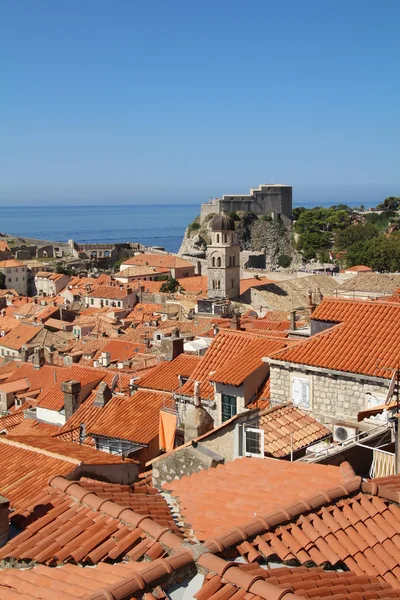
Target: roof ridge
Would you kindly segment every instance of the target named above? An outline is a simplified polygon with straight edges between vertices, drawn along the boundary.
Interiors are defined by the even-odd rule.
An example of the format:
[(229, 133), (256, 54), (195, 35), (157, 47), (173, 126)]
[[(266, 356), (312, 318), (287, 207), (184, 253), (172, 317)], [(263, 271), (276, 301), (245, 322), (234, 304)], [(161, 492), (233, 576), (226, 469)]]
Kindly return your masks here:
[(6, 437), (1, 437), (1, 443), (2, 443), (21, 448), (44, 455), (61, 460), (65, 462), (69, 462), (75, 465), (79, 465), (82, 464), (82, 461), (47, 450), (19, 442), (17, 442)]
[(138, 514), (130, 508), (119, 504), (111, 500), (99, 497), (94, 491), (90, 491), (82, 486), (78, 481), (71, 481), (62, 476), (55, 476), (48, 481), (50, 486), (67, 494), (81, 503), (84, 503), (94, 510), (102, 512), (111, 517), (120, 520), (140, 529), (147, 535), (156, 541), (161, 543), (171, 551), (175, 552), (179, 550), (184, 540), (168, 528), (158, 524), (150, 516)]
[(292, 504), (270, 514), (256, 517), (245, 525), (237, 526), (217, 538), (206, 540), (204, 543), (211, 553), (218, 553), (232, 546), (264, 533), (275, 527), (291, 520), (295, 517), (299, 516), (306, 512), (319, 508), (334, 501), (349, 495), (361, 489), (361, 476), (350, 477), (350, 472), (351, 466), (347, 463), (343, 468), (348, 471), (345, 477), (346, 481), (332, 488), (327, 489)]

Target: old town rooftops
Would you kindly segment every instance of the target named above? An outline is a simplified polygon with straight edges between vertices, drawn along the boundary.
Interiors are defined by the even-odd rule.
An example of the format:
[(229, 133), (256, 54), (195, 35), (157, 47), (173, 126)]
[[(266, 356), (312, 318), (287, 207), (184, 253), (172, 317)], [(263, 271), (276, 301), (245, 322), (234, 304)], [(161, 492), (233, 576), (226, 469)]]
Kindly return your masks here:
[(190, 378), (194, 370), (202, 359), (200, 357), (182, 354), (171, 361), (164, 361), (157, 365), (147, 374), (142, 377), (136, 382), (138, 387), (156, 390), (163, 390), (171, 392), (178, 390), (183, 381), (178, 377)]
[[(307, 499), (313, 492), (344, 484), (348, 478), (348, 473), (338, 467), (317, 464), (295, 463), (269, 458), (262, 459), (252, 458), (241, 458), (212, 469), (202, 471), (165, 484), (164, 488), (179, 500), (180, 509), (185, 521), (191, 525), (197, 538), (201, 540), (218, 536), (235, 526), (241, 526), (257, 515), (265, 515), (293, 502)], [(351, 470), (350, 479), (355, 475)]]
[(139, 390), (130, 397), (113, 397), (99, 413), (97, 418), (85, 429), (89, 435), (120, 439), (146, 445), (150, 443), (159, 433), (159, 411), (166, 407), (173, 407), (172, 397), (168, 393), (143, 390)]
[(14, 259), (10, 259), (6, 260), (0, 261), (0, 269), (12, 268), (19, 267), (23, 267), (25, 266), (24, 263)]
[(123, 300), (132, 293), (132, 289), (121, 286), (110, 286), (102, 285), (104, 286), (99, 286), (92, 290), (86, 293), (87, 297), (92, 298), (106, 299), (113, 300)]
[(0, 345), (11, 350), (20, 351), (23, 346), (31, 341), (39, 332), (39, 328), (33, 325), (21, 323), (4, 336), (0, 338)]
[(193, 267), (192, 263), (177, 256), (173, 255), (149, 254), (139, 254), (132, 257), (125, 261), (122, 265), (147, 265), (155, 267), (164, 267), (169, 269), (173, 268), (188, 267)]
[(185, 383), (180, 391), (181, 395), (193, 396), (194, 388), (194, 381), (200, 381), (200, 394), (202, 398), (214, 398), (213, 388), (210, 382), (215, 381), (236, 385), (240, 385), (251, 373), (262, 365), (262, 357), (273, 353), (279, 349), (285, 348), (297, 342), (285, 339), (269, 338), (256, 332), (246, 332), (226, 330), (220, 330), (191, 376), (191, 380)]
[(392, 303), (367, 301), (339, 300), (324, 300), (320, 307), (313, 313), (313, 318), (323, 320), (335, 322), (343, 320), (340, 324), (331, 327), (298, 344), (296, 347), (277, 352), (272, 357), (273, 361), (293, 363), (322, 368), (335, 371), (349, 372), (383, 378), (389, 378), (393, 375), (389, 369), (397, 366), (399, 358), (398, 333), (400, 326), (400, 305)]

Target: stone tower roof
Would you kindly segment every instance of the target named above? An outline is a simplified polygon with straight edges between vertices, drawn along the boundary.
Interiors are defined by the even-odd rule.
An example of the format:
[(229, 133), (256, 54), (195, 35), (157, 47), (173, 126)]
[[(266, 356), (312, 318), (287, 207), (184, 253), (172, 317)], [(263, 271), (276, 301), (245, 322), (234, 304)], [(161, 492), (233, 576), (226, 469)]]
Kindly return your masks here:
[(224, 213), (219, 215), (214, 216), (211, 222), (211, 229), (213, 232), (228, 231), (235, 231), (235, 225), (233, 219)]

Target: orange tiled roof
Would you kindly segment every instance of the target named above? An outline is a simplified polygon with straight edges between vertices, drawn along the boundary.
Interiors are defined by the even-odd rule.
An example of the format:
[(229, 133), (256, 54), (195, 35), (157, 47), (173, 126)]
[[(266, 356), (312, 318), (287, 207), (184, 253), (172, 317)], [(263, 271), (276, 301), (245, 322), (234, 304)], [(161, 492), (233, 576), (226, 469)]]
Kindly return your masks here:
[(149, 444), (154, 438), (158, 436), (159, 428), (159, 413), (162, 408), (173, 406), (172, 398), (169, 394), (153, 391), (141, 390), (129, 397), (115, 397), (111, 399), (101, 411), (99, 416), (87, 430), (88, 434), (128, 440), (140, 444)]
[(10, 259), (6, 260), (0, 261), (0, 269), (11, 268), (16, 267), (20, 267), (25, 266), (25, 264), (17, 260), (13, 259)]
[(100, 357), (103, 352), (109, 352), (111, 356), (111, 360), (112, 362), (128, 360), (133, 357), (139, 352), (144, 352), (147, 347), (143, 344), (126, 341), (123, 339), (113, 339), (108, 341), (101, 349), (99, 349), (94, 358), (96, 359)]
[(179, 279), (179, 283), (185, 292), (190, 292), (203, 294), (207, 293), (208, 285), (208, 280), (207, 276), (198, 275), (196, 276), (188, 277)]
[(61, 388), (62, 382), (70, 380), (80, 381), (82, 389), (86, 386), (91, 387), (88, 390), (88, 395), (94, 387), (104, 379), (105, 374), (103, 370), (90, 369), (76, 365), (64, 370), (59, 380), (48, 390), (46, 394), (41, 394), (39, 401), (37, 405), (38, 407), (56, 411), (61, 411), (64, 406), (64, 394)]
[(20, 363), (14, 362), (16, 367), (9, 375), (6, 381), (8, 383), (24, 378), (26, 378), (29, 384), (28, 396), (30, 390), (41, 390), (41, 395), (43, 395), (53, 387), (55, 381), (62, 381), (63, 373), (67, 373), (67, 369), (52, 365), (44, 365), (38, 369), (35, 368), (32, 363)]
[(192, 263), (177, 256), (172, 255), (150, 254), (139, 254), (130, 258), (123, 263), (125, 265), (147, 265), (155, 267), (165, 267), (171, 269), (171, 268), (188, 267), (193, 268)]
[(293, 341), (285, 340), (270, 339), (252, 332), (245, 332), (230, 330), (222, 330), (216, 336), (197, 367), (192, 373), (191, 380), (185, 383), (180, 391), (182, 395), (193, 396), (194, 387), (194, 381), (200, 381), (200, 394), (202, 398), (214, 398), (214, 390), (211, 381), (215, 381), (240, 385), (249, 374), (262, 365), (262, 358), (271, 354), (280, 348), (286, 348)]
[(40, 327), (38, 327), (31, 325), (21, 323), (4, 336), (5, 337), (0, 338), (0, 345), (10, 349), (19, 351), (23, 346), (31, 341), (40, 331)]
[(291, 451), (296, 452), (330, 435), (330, 431), (312, 417), (296, 407), (291, 405), (287, 406), (275, 406), (271, 409), (267, 410), (264, 414), (260, 413), (259, 423), (258, 427), (264, 430), (264, 447), (265, 453), (276, 458), (281, 458), (289, 455)]
[[(20, 417), (20, 422), (13, 427), (9, 428), (8, 429), (12, 436), (39, 435), (44, 435), (51, 436), (55, 434), (59, 431), (60, 427), (58, 425), (37, 421), (33, 419), (28, 418), (24, 418), (23, 412), (19, 412), (9, 416), (16, 416)], [(25, 411), (29, 407), (25, 405), (23, 407)], [(0, 420), (0, 428), (1, 426), (1, 418)]]
[[(145, 488), (136, 493), (133, 486), (124, 486), (86, 481), (69, 481), (61, 477), (55, 477), (50, 481), (50, 485), (23, 505), (18, 513), (13, 513), (11, 522), (23, 531), (7, 543), (0, 551), (0, 560), (33, 561), (54, 566), (68, 562), (93, 565), (101, 561), (114, 561), (124, 559), (138, 560), (146, 556), (149, 560), (164, 555), (163, 545), (146, 536), (144, 531), (131, 522), (139, 516), (155, 517), (154, 522), (178, 531), (165, 500), (154, 488), (147, 494)], [(118, 519), (118, 515), (123, 512), (123, 520)]]
[(13, 441), (7, 438), (0, 437), (0, 452), (2, 459), (2, 470), (0, 480), (0, 494), (7, 498), (15, 509), (39, 493), (47, 483), (51, 476), (60, 475), (66, 475), (74, 470), (81, 461), (64, 457), (56, 453), (51, 453)]
[(371, 272), (374, 270), (369, 267), (364, 265), (355, 265), (355, 266), (347, 268), (342, 270), (341, 273), (348, 272), (353, 272), (357, 273), (362, 272)]
[(151, 369), (150, 373), (140, 378), (136, 383), (141, 388), (146, 388), (156, 390), (162, 390), (170, 392), (177, 391), (180, 385), (178, 376), (190, 377), (201, 359), (200, 357), (182, 354), (171, 361), (163, 361), (158, 365)]
[(12, 432), (6, 439), (12, 441), (22, 444), (30, 449), (36, 449), (52, 453), (66, 459), (73, 459), (81, 463), (94, 465), (95, 464), (119, 464), (125, 461), (123, 457), (100, 451), (85, 445), (71, 443), (52, 437), (44, 435), (39, 436), (31, 433), (27, 435), (16, 435)]
[(242, 279), (240, 281), (240, 293), (241, 295), (245, 293), (248, 289), (255, 287), (261, 287), (268, 284), (273, 283), (271, 280), (266, 277), (252, 277), (254, 278)]
[(117, 300), (122, 300), (127, 297), (128, 293), (126, 288), (122, 288), (119, 286), (110, 286), (102, 285), (104, 286), (99, 286), (87, 293), (88, 298), (95, 298)]
[(399, 350), (397, 332), (400, 326), (400, 305), (385, 302), (350, 300), (325, 299), (311, 317), (315, 319), (341, 323), (300, 343), (296, 347), (287, 349), (275, 354), (273, 358), (283, 361), (326, 368), (332, 370), (351, 372), (385, 378), (391, 378), (391, 373), (387, 368), (396, 367), (399, 359)]
[(0, 331), (9, 331), (17, 327), (20, 323), (16, 318), (11, 315), (7, 315), (3, 316), (0, 315)]
[(180, 508), (186, 522), (190, 524), (199, 540), (218, 536), (234, 527), (245, 524), (257, 515), (267, 515), (293, 502), (297, 502), (308, 497), (313, 493), (344, 483), (345, 475), (339, 467), (316, 464), (300, 463), (272, 459), (240, 458), (215, 468), (198, 472), (187, 477), (164, 484), (164, 488), (170, 491), (179, 500)]
[[(262, 568), (256, 560), (262, 556), (253, 548), (253, 552), (248, 553), (250, 558), (253, 562), (243, 564), (233, 563), (236, 567), (233, 577), (211, 573), (207, 575), (200, 591), (194, 594), (194, 600), (215, 600), (233, 598), (233, 599), (256, 600), (278, 596), (284, 598), (286, 594), (293, 600), (301, 600), (310, 599), (319, 600), (332, 598), (336, 600), (375, 600), (400, 597), (400, 590), (395, 590), (387, 583), (374, 576), (369, 578), (359, 574), (355, 571), (338, 572), (325, 570), (321, 567), (292, 567)], [(248, 585), (251, 581), (265, 582), (269, 587), (266, 595), (248, 591)], [(245, 541), (242, 548), (248, 548)]]
[(7, 242), (5, 241), (0, 241), (0, 250), (1, 252), (10, 251), (10, 248)]
[[(338, 500), (298, 518), (293, 519), (291, 523), (280, 526), (258, 537), (253, 546), (259, 549), (268, 560), (272, 555), (282, 561), (295, 561), (303, 565), (309, 562), (329, 568), (342, 563), (350, 570), (360, 575), (376, 577), (382, 582), (386, 582), (396, 589), (400, 588), (400, 568), (398, 558), (398, 542), (400, 535), (400, 507), (383, 498), (365, 493), (360, 493), (355, 496)], [(373, 483), (363, 483), (362, 489), (373, 491)]]

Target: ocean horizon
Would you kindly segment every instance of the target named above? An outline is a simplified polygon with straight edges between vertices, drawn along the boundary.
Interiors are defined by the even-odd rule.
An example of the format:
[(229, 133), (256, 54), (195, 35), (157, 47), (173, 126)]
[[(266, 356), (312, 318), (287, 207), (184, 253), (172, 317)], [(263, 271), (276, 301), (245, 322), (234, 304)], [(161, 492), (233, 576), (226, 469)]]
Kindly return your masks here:
[[(200, 204), (171, 204), (151, 205), (129, 204), (114, 205), (100, 204), (81, 205), (73, 204), (54, 205), (0, 206), (0, 232), (17, 236), (59, 242), (67, 242), (70, 238), (79, 243), (139, 242), (148, 246), (163, 246), (167, 251), (176, 253), (180, 247), (186, 227), (200, 212)], [(334, 202), (314, 203), (297, 201), (292, 205), (310, 208), (317, 206), (333, 206)], [(363, 202), (366, 209), (375, 206), (377, 202)], [(361, 203), (348, 202), (349, 207), (359, 206)]]

